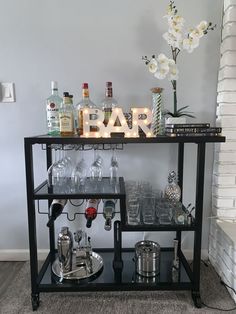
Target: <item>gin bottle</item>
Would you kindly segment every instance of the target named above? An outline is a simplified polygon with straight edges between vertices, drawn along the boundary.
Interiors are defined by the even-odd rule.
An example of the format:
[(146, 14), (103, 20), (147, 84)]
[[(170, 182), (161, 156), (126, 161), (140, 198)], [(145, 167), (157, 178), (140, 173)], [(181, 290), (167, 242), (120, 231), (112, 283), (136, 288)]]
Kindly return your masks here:
[[(77, 134), (79, 135), (83, 135), (83, 123), (84, 125), (83, 116), (83, 111), (87, 109), (85, 108), (96, 108), (96, 106), (90, 99), (89, 94), (89, 90), (88, 83), (83, 83), (82, 86), (82, 99), (77, 105)], [(91, 131), (97, 131), (97, 129), (98, 128), (95, 127), (91, 128)], [(95, 116), (94, 118), (96, 119)]]
[(112, 113), (112, 109), (116, 107), (117, 106), (117, 102), (113, 97), (113, 93), (112, 82), (106, 82), (105, 97), (102, 101), (102, 108), (104, 112), (104, 125), (107, 126), (110, 117)]
[(59, 109), (62, 102), (62, 98), (58, 95), (58, 85), (56, 81), (52, 81), (51, 84), (51, 96), (47, 99), (46, 103), (47, 123), (47, 133), (50, 135), (59, 135), (60, 133), (59, 113)]
[(71, 99), (68, 92), (64, 92), (63, 102), (62, 103), (60, 107), (59, 115), (60, 123), (60, 135), (63, 136), (70, 136), (74, 134), (74, 110), (73, 106), (71, 102)]

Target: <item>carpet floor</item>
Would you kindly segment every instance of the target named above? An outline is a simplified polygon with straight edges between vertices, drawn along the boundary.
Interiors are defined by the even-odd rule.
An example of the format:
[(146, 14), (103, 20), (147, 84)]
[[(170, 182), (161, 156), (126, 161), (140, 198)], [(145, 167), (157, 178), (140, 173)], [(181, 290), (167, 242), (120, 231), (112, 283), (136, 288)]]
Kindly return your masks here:
[[(223, 312), (206, 308), (196, 309), (193, 304), (190, 291), (179, 291), (131, 292), (119, 292), (94, 292), (72, 293), (41, 293), (40, 296), (41, 301), (40, 306), (36, 313), (41, 314), (49, 314), (54, 313), (58, 314), (65, 313), (97, 314), (101, 313), (106, 314), (144, 314), (161, 313), (165, 314), (174, 313), (190, 314), (209, 313), (223, 313)], [(0, 297), (0, 314), (25, 314), (32, 313), (30, 294), (30, 284), (29, 263), (26, 261), (14, 278)], [(229, 309), (235, 307), (235, 304), (229, 295), (225, 287), (221, 284), (218, 276), (210, 264), (208, 268), (202, 263), (201, 270), (201, 293), (202, 301), (206, 304), (224, 309)], [(229, 313), (236, 313), (236, 310), (228, 312)]]

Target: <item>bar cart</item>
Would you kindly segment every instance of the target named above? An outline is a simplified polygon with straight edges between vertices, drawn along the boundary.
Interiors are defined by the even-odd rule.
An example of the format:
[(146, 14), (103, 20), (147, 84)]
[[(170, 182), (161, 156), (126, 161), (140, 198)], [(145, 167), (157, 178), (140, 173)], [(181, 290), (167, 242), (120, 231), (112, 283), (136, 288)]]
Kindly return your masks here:
[[(202, 137), (194, 136), (173, 137), (161, 136), (153, 138), (81, 138), (77, 136), (66, 137), (42, 135), (24, 138), (28, 213), (29, 242), (30, 254), (31, 284), (31, 294), (33, 311), (38, 309), (40, 292), (104, 291), (129, 290), (191, 290), (193, 302), (198, 309), (202, 304), (200, 294), (200, 271), (203, 203), (204, 181), (205, 155), (206, 143), (215, 142), (225, 142), (225, 136), (206, 136)], [(88, 144), (91, 148), (101, 144), (104, 149), (109, 145), (135, 145), (148, 143), (155, 145), (159, 143), (174, 143), (178, 145), (178, 164), (179, 186), (183, 189), (184, 151), (184, 145), (188, 143), (195, 143), (197, 148), (195, 218), (191, 225), (179, 225), (175, 224), (167, 225), (131, 225), (127, 224), (125, 183), (123, 178), (119, 178), (119, 187), (114, 191), (104, 191), (99, 193), (92, 191), (85, 193), (58, 193), (49, 188), (46, 180), (35, 188), (34, 181), (33, 148), (37, 145), (41, 145), (45, 148), (47, 168), (52, 164), (52, 145), (78, 145), (83, 149)], [(114, 249), (94, 249), (103, 257), (103, 271), (94, 280), (72, 281), (59, 282), (52, 273), (52, 265), (57, 255), (55, 244), (54, 224), (49, 229), (49, 239), (50, 249), (47, 257), (39, 271), (38, 266), (36, 211), (36, 202), (47, 199), (49, 206), (53, 199), (89, 199), (87, 198), (120, 199), (120, 220), (114, 221)], [(179, 277), (178, 282), (172, 282), (170, 275), (171, 263), (173, 259), (173, 248), (161, 248), (161, 257), (160, 274), (156, 280), (148, 282), (137, 280), (133, 260), (134, 248), (122, 248), (122, 235), (126, 232), (137, 232), (141, 231), (175, 231), (179, 245), (178, 254), (180, 262)], [(181, 249), (181, 231), (194, 231), (193, 265), (191, 269)], [(103, 178), (104, 183), (107, 178)]]

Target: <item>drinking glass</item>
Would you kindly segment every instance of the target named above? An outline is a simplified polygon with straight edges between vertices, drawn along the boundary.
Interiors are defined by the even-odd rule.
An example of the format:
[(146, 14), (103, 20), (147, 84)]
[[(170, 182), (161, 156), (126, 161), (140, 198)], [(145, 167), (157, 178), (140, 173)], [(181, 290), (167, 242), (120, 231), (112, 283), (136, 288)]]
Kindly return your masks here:
[(167, 224), (172, 224), (173, 212), (173, 206), (171, 202), (165, 199), (160, 199), (160, 200), (156, 202), (156, 215), (159, 220), (159, 223), (162, 224), (166, 225)]
[(144, 224), (154, 224), (155, 222), (155, 206), (156, 200), (154, 195), (152, 194), (145, 196), (142, 197), (141, 203), (142, 219)]
[(64, 165), (61, 159), (61, 152), (60, 148), (55, 147), (55, 151), (54, 158), (55, 162), (50, 166), (47, 172), (47, 182), (49, 187), (56, 186), (62, 186), (64, 181), (65, 173), (65, 163)]

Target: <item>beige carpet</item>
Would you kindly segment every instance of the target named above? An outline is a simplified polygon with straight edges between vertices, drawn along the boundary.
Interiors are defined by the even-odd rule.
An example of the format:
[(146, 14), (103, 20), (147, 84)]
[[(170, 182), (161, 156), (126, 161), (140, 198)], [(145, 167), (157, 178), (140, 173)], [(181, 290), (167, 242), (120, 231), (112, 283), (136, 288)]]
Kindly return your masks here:
[[(55, 313), (72, 314), (76, 313), (87, 314), (96, 314), (100, 313), (107, 314), (113, 313), (116, 314), (128, 314), (177, 313), (189, 314), (196, 313), (224, 313), (222, 312), (205, 308), (199, 309), (195, 308), (192, 301), (190, 292), (156, 291), (158, 292), (105, 292), (65, 293), (41, 293), (40, 296), (41, 301), (40, 306), (36, 313), (50, 314)], [(32, 313), (30, 293), (29, 262), (25, 264), (0, 299), (0, 314), (25, 314)], [(202, 264), (201, 271), (202, 275), (201, 290), (202, 300), (209, 305), (226, 309), (236, 306), (225, 288), (220, 283), (217, 275), (211, 266), (207, 267)], [(236, 313), (236, 311), (231, 311), (230, 313)]]

